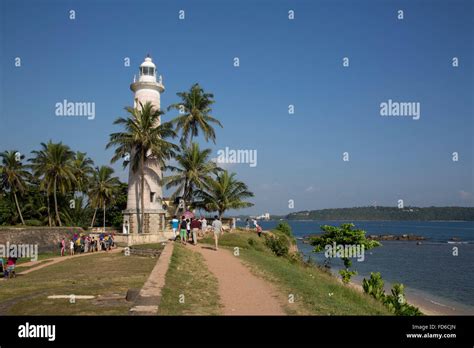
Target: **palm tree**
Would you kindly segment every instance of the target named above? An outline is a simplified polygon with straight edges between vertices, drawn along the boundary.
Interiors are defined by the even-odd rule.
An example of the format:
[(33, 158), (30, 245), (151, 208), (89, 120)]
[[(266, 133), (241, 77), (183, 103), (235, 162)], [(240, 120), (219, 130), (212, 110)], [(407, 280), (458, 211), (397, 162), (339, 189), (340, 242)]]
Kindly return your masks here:
[(201, 151), (197, 143), (192, 143), (191, 147), (182, 147), (181, 152), (175, 155), (175, 159), (178, 165), (169, 165), (165, 168), (176, 174), (164, 178), (163, 183), (167, 189), (174, 187), (178, 187), (174, 194), (172, 195), (172, 199), (181, 196), (184, 201), (186, 207), (186, 202), (190, 202), (196, 189), (203, 189), (205, 181), (211, 178), (212, 174), (217, 174), (221, 169), (214, 162), (209, 159), (211, 153), (211, 149), (205, 149)]
[(85, 226), (88, 213), (88, 206), (90, 202), (86, 202), (84, 196), (80, 196), (74, 199), (74, 206), (72, 209), (68, 206), (63, 206), (60, 212), (63, 221), (69, 226)]
[(149, 102), (145, 104), (140, 103), (138, 108), (126, 107), (129, 116), (125, 118), (118, 118), (113, 123), (124, 127), (124, 132), (114, 133), (110, 135), (110, 140), (106, 147), (107, 148), (112, 146), (116, 147), (114, 155), (110, 161), (113, 163), (129, 155), (129, 159), (124, 161), (124, 167), (130, 164), (133, 172), (140, 170), (141, 184), (141, 218), (140, 231), (143, 232), (144, 210), (145, 167), (147, 160), (153, 160), (157, 162), (160, 167), (164, 167), (166, 160), (171, 159), (178, 147), (164, 139), (176, 136), (170, 123), (165, 123), (160, 125), (160, 116), (164, 113), (157, 109)]
[(72, 165), (76, 181), (75, 190), (83, 193), (87, 192), (89, 181), (92, 174), (94, 170), (94, 164), (93, 160), (88, 157), (86, 153), (78, 151), (74, 154), (74, 158), (72, 162)]
[(24, 159), (24, 155), (20, 155), (17, 151), (13, 150), (14, 151), (5, 151), (0, 154), (1, 159), (2, 157), (2, 163), (0, 169), (2, 190), (9, 191), (12, 193), (19, 216), (22, 224), (25, 225), (25, 224), (18, 200), (17, 193), (23, 194), (27, 188), (27, 181), (30, 177), (30, 173), (25, 168), (21, 161)]
[[(61, 227), (62, 225), (57, 200), (57, 193), (65, 194), (73, 188), (74, 184), (76, 184), (75, 173), (73, 165), (74, 153), (67, 145), (62, 144), (62, 142), (54, 143), (50, 140), (47, 144), (41, 142), (41, 150), (31, 152), (36, 156), (30, 159), (34, 175), (38, 177), (41, 181), (40, 187), (46, 191), (48, 211), (48, 216), (50, 216), (49, 205), (49, 195), (53, 192), (56, 220)], [(50, 219), (50, 225), (52, 224)]]
[(112, 202), (117, 191), (120, 186), (120, 182), (118, 177), (112, 177), (114, 170), (110, 167), (106, 166), (96, 167), (96, 168), (93, 174), (91, 187), (89, 193), (90, 200), (92, 205), (95, 209), (92, 224), (93, 227), (97, 209), (101, 206), (103, 209), (103, 225), (105, 231), (106, 211), (106, 204)]
[(176, 127), (176, 131), (181, 130), (182, 134), (180, 139), (182, 145), (186, 144), (189, 138), (189, 145), (192, 145), (193, 137), (199, 135), (199, 130), (201, 129), (204, 135), (206, 141), (211, 140), (215, 143), (215, 132), (210, 123), (216, 124), (222, 128), (222, 124), (215, 118), (210, 115), (211, 110), (211, 106), (214, 102), (212, 93), (204, 93), (204, 90), (196, 83), (190, 88), (189, 92), (180, 92), (176, 95), (181, 98), (181, 102), (169, 106), (168, 110), (174, 109), (179, 110), (180, 115), (171, 121)]
[(227, 209), (239, 209), (253, 206), (253, 203), (242, 201), (246, 198), (253, 197), (253, 193), (249, 191), (247, 185), (235, 179), (235, 173), (230, 174), (225, 169), (214, 179), (210, 179), (206, 180), (204, 189), (201, 189), (196, 192), (196, 196), (199, 200), (194, 203), (194, 206), (198, 208), (203, 208), (207, 211), (217, 211), (220, 219)]

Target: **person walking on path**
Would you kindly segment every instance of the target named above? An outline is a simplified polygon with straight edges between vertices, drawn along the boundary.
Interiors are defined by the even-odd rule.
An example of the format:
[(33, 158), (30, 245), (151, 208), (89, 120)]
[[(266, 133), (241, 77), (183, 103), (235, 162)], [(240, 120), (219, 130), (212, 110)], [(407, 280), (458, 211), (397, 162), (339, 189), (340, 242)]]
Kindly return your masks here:
[(203, 237), (206, 234), (207, 230), (207, 221), (205, 217), (201, 217), (201, 232)]
[(190, 219), (186, 219), (186, 225), (187, 237), (187, 241), (191, 240), (190, 239), (191, 229), (191, 224)]
[(193, 244), (196, 245), (197, 245), (197, 234), (201, 227), (201, 222), (197, 219), (193, 218), (191, 221), (192, 236)]
[(171, 221), (171, 226), (173, 231), (174, 239), (175, 241), (179, 235), (179, 221), (176, 215), (175, 215)]
[(186, 221), (185, 216), (182, 216), (182, 220), (180, 226), (180, 235), (181, 243), (186, 244), (187, 230), (186, 231), (187, 226), (187, 222)]
[(214, 235), (215, 245), (215, 249), (217, 252), (218, 248), (218, 240), (223, 230), (222, 226), (222, 222), (220, 221), (218, 216), (216, 215), (214, 220), (212, 224), (213, 233)]

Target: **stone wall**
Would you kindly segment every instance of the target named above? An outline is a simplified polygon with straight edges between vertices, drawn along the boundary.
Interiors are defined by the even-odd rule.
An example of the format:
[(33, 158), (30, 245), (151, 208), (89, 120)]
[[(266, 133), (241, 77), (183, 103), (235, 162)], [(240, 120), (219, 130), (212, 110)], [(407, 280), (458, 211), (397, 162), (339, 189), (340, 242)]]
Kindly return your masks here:
[(6, 245), (7, 243), (14, 244), (27, 244), (38, 245), (38, 252), (56, 251), (59, 250), (59, 244), (62, 238), (71, 239), (75, 233), (86, 233), (81, 227), (0, 227), (0, 244)]
[(160, 233), (127, 234), (116, 234), (114, 237), (115, 242), (123, 245), (127, 245), (132, 246), (130, 245), (144, 244), (164, 242), (174, 237), (173, 232), (169, 230), (168, 231), (158, 232)]

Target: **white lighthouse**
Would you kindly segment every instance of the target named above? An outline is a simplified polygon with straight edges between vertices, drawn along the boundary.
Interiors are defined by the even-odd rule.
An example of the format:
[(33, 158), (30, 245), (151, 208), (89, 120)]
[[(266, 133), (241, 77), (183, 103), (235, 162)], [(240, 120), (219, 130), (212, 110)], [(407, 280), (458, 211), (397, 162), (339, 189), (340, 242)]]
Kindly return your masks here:
[[(143, 235), (149, 235), (146, 239), (142, 241), (143, 237), (137, 239), (133, 238), (132, 244), (143, 242), (149, 242), (160, 240), (164, 238), (165, 221), (165, 210), (163, 209), (162, 190), (160, 183), (161, 175), (161, 168), (155, 160), (149, 158), (146, 162), (144, 170), (145, 174), (144, 187), (144, 211), (145, 215), (142, 230), (140, 231), (141, 215), (142, 211), (141, 190), (141, 181), (140, 170), (134, 171), (129, 167), (127, 208), (124, 212), (124, 219), (123, 232), (132, 236), (142, 232)], [(160, 95), (164, 92), (164, 88), (161, 76), (157, 75), (156, 66), (149, 55), (148, 55), (140, 66), (138, 78), (135, 76), (130, 88), (134, 94), (134, 107), (139, 108), (147, 102), (151, 102), (156, 109), (160, 109)]]

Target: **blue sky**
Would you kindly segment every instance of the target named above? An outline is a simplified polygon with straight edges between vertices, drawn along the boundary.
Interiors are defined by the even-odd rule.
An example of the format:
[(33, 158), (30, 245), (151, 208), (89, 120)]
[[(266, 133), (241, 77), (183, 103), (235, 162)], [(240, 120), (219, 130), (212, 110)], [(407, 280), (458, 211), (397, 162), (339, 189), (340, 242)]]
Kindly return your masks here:
[[(395, 205), (402, 198), (405, 205), (436, 206), (452, 205), (473, 206), (473, 117), (474, 113), (473, 30), (473, 1), (206, 1), (41, 1), (6, 0), (1, 2), (0, 149), (16, 149), (27, 155), (47, 140), (62, 141), (76, 150), (85, 151), (98, 164), (108, 164), (113, 150), (104, 150), (110, 133), (118, 130), (111, 122), (124, 114), (123, 107), (132, 104), (131, 81), (145, 55), (150, 52), (167, 88), (161, 99), (162, 107), (177, 102), (176, 92), (186, 90), (196, 81), (215, 96), (214, 114), (225, 126), (217, 131), (217, 144), (201, 144), (216, 151), (224, 148), (257, 150), (258, 165), (238, 164), (230, 166), (255, 194), (254, 207), (241, 213), (286, 213), (299, 210), (372, 205)], [(96, 102), (96, 116), (93, 121), (84, 117), (68, 118), (55, 116), (55, 104), (63, 100)], [(390, 99), (403, 102), (420, 102), (422, 115), (419, 120), (400, 117), (381, 117), (379, 104)], [(113, 165), (120, 178), (125, 181), (127, 175), (120, 165)], [(342, 67), (342, 57), (350, 57), (350, 67)], [(452, 57), (459, 57), (459, 68), (451, 67)], [(240, 57), (240, 68), (233, 67), (233, 57)], [(288, 115), (288, 104), (295, 104), (295, 114)], [(185, 10), (185, 20), (178, 20), (178, 10)], [(131, 67), (124, 67), (124, 57), (131, 57)], [(459, 152), (459, 162), (452, 162), (452, 152)], [(76, 10), (76, 20), (69, 20), (70, 9)], [(288, 20), (289, 9), (295, 10), (295, 20)], [(404, 10), (404, 20), (397, 20), (398, 9)], [(168, 112), (162, 120), (170, 120), (176, 113)], [(349, 162), (342, 161), (343, 152), (349, 152)], [(21, 57), (21, 67), (15, 67), (15, 57)], [(294, 210), (288, 207), (288, 200), (294, 200)]]

